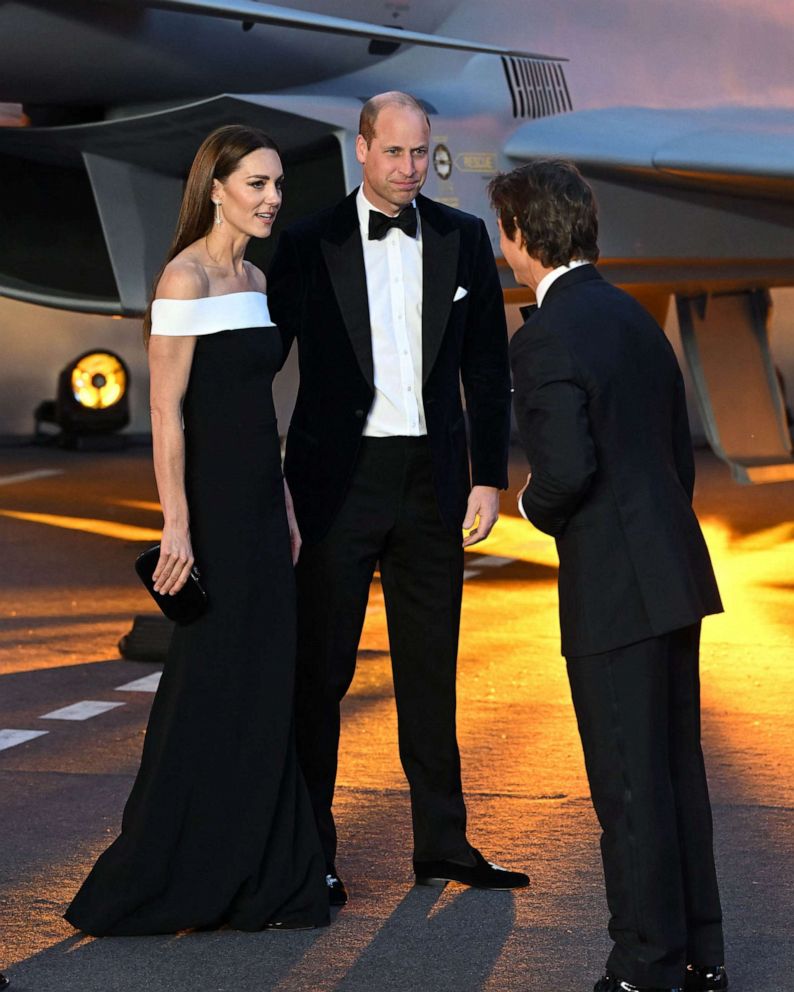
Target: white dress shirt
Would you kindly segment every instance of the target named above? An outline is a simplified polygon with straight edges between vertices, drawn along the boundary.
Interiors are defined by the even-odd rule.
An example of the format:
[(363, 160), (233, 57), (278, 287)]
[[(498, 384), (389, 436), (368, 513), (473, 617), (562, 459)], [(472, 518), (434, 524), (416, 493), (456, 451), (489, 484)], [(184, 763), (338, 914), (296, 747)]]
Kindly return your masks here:
[(591, 263), (583, 259), (575, 259), (570, 261), (567, 265), (558, 266), (543, 277), (536, 288), (536, 304), (540, 307), (547, 292), (550, 287), (559, 277), (576, 268)]
[[(567, 272), (582, 265), (591, 264), (586, 260), (576, 259), (571, 260), (569, 264), (557, 267), (545, 275), (538, 284), (535, 292), (537, 305), (540, 309), (544, 298), (548, 290), (555, 280)], [(523, 492), (518, 498), (518, 508), (521, 516), (528, 521), (528, 518), (523, 507), (522, 498)]]
[(363, 433), (367, 437), (418, 436), (427, 434), (422, 397), (422, 242), (420, 225), (415, 239), (395, 228), (390, 229), (381, 241), (368, 240), (369, 210), (375, 210), (359, 188), (356, 200), (363, 248), (371, 329), (375, 396)]

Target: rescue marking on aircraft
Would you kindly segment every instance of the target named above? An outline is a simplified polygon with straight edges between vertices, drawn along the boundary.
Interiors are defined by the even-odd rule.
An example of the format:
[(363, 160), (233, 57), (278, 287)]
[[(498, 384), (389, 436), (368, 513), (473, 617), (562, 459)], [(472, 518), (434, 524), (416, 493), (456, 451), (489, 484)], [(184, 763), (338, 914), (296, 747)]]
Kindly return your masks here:
[(454, 164), (457, 169), (462, 172), (485, 173), (489, 174), (497, 172), (496, 157), (496, 152), (464, 152), (458, 154), (454, 160)]

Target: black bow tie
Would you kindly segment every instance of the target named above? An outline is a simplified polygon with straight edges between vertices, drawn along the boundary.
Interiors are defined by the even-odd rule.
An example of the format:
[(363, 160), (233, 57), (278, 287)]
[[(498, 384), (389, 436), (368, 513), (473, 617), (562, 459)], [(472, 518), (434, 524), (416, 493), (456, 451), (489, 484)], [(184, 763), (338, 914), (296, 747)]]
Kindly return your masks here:
[(368, 240), (382, 240), (392, 227), (397, 228), (410, 237), (415, 238), (417, 233), (417, 216), (415, 206), (409, 205), (401, 210), (396, 216), (390, 217), (378, 211), (369, 210), (369, 221)]

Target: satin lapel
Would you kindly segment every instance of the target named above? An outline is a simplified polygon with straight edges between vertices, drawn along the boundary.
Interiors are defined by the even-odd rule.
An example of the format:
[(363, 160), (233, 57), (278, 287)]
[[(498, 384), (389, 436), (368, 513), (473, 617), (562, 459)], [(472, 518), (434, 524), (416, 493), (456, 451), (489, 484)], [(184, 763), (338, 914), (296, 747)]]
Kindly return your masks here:
[[(353, 224), (351, 230), (349, 210), (344, 211), (344, 230), (339, 241), (324, 239), (321, 243), (321, 248), (335, 294), (353, 349), (362, 372), (369, 385), (374, 389), (374, 373), (370, 321), (363, 251), (355, 207), (353, 203)], [(348, 201), (344, 201), (342, 207), (348, 207)]]
[(455, 292), (460, 240), (460, 232), (456, 227), (441, 233), (424, 213), (420, 211), (422, 230), (423, 275), (422, 332), (422, 378), (425, 383), (435, 362), (447, 324)]

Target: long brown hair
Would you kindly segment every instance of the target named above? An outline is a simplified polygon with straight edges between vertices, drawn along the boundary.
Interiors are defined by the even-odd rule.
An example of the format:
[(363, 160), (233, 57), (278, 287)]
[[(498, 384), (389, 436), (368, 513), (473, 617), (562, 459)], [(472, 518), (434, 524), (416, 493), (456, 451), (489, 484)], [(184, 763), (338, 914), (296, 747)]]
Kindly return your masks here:
[(280, 155), (279, 148), (270, 137), (258, 128), (236, 124), (218, 127), (202, 143), (195, 156), (186, 183), (174, 237), (164, 262), (155, 279), (143, 321), (144, 342), (148, 345), (151, 328), (151, 307), (158, 283), (167, 264), (186, 247), (210, 233), (213, 225), (214, 215), (211, 194), (213, 180), (224, 181), (236, 170), (241, 160), (250, 153), (260, 148), (271, 149)]

